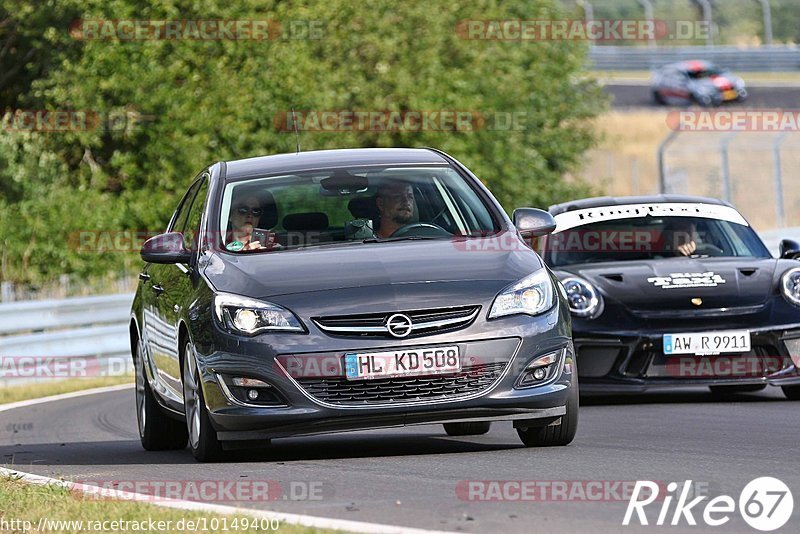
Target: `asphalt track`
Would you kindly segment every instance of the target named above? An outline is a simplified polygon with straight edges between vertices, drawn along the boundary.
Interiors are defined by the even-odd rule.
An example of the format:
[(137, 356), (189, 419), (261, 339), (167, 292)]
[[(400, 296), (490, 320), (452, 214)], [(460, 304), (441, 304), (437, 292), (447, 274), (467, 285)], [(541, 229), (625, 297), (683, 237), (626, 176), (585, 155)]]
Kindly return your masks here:
[[(0, 412), (0, 453), (4, 465), (25, 472), (77, 481), (278, 481), (281, 492), (274, 499), (222, 503), (306, 515), (438, 530), (476, 532), (644, 532), (655, 530), (697, 533), (710, 527), (653, 527), (661, 505), (647, 507), (650, 526), (621, 526), (627, 504), (614, 482), (648, 480), (665, 483), (693, 480), (698, 494), (732, 496), (736, 502), (746, 482), (761, 476), (777, 476), (791, 488), (795, 499), (794, 514), (782, 531), (796, 532), (800, 521), (800, 470), (797, 463), (797, 446), (800, 435), (800, 403), (786, 400), (776, 387), (759, 393), (742, 394), (726, 401), (715, 400), (704, 388), (627, 397), (583, 399), (578, 436), (573, 444), (563, 448), (529, 449), (522, 447), (510, 423), (495, 423), (489, 435), (473, 437), (450, 438), (436, 425), (278, 440), (266, 452), (232, 452), (230, 460), (219, 464), (196, 464), (189, 451), (145, 452), (140, 446), (136, 432), (133, 389), (97, 394)], [(521, 500), (513, 493), (507, 501), (468, 500), (469, 493), (456, 491), (469, 481), (552, 481), (569, 483), (571, 501), (555, 495), (550, 502)], [(595, 501), (574, 492), (592, 481), (606, 484), (605, 500)], [(727, 525), (715, 531), (756, 533), (736, 511)], [(473, 498), (490, 493), (488, 485)], [(694, 517), (702, 525), (702, 508)], [(316, 494), (314, 499), (307, 498), (306, 491)]]
[[(737, 106), (751, 108), (771, 108), (794, 109), (800, 108), (800, 87), (796, 86), (778, 85), (772, 86), (764, 85), (748, 86), (749, 95), (746, 101), (725, 106)], [(609, 83), (604, 86), (606, 93), (610, 94), (613, 98), (611, 105), (613, 109), (626, 108), (632, 108), (651, 107), (655, 109), (666, 108), (655, 103), (652, 97), (649, 85), (641, 83)]]

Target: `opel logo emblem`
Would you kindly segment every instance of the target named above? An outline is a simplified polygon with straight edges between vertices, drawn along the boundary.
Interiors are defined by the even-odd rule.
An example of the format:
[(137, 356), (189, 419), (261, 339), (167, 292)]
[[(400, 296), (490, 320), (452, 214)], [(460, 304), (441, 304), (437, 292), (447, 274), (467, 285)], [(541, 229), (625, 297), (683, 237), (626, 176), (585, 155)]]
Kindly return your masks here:
[(385, 327), (390, 334), (395, 337), (400, 338), (408, 336), (412, 330), (412, 322), (410, 318), (403, 314), (395, 314), (390, 316), (386, 322)]

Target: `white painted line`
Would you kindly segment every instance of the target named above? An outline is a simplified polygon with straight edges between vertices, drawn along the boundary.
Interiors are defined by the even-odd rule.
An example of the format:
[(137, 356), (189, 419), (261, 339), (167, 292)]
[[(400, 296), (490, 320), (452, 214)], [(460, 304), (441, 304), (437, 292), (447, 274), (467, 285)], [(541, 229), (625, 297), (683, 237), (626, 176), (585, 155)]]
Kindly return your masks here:
[(135, 383), (101, 387), (90, 389), (82, 390), (39, 398), (26, 400), (4, 404), (0, 404), (0, 412), (6, 411), (19, 408), (23, 408), (39, 404), (81, 397), (84, 396), (109, 392), (120, 391), (126, 389), (133, 388)]
[[(122, 500), (143, 502), (164, 507), (192, 511), (217, 513), (227, 515), (239, 514), (262, 519), (274, 519), (289, 524), (308, 527), (372, 534), (451, 534), (444, 531), (437, 531), (348, 520), (332, 519), (313, 516), (258, 510), (215, 504), (164, 498), (154, 502), (154, 496), (117, 490), (56, 479), (6, 468), (0, 466), (0, 476), (18, 479), (30, 484), (59, 486), (74, 491)], [(125, 390), (134, 386), (134, 384), (122, 384), (79, 391), (0, 405), (0, 412), (51, 402), (102, 393)]]
[(138, 501), (168, 508), (199, 512), (209, 512), (226, 515), (243, 515), (268, 520), (277, 520), (282, 523), (315, 528), (338, 530), (369, 534), (452, 534), (446, 532), (355, 521), (323, 518), (312, 516), (258, 510), (215, 504), (164, 498), (159, 498), (157, 502), (152, 495), (134, 493), (56, 479), (0, 467), (0, 476), (18, 479), (30, 484), (43, 485), (53, 485), (88, 494), (127, 501)]

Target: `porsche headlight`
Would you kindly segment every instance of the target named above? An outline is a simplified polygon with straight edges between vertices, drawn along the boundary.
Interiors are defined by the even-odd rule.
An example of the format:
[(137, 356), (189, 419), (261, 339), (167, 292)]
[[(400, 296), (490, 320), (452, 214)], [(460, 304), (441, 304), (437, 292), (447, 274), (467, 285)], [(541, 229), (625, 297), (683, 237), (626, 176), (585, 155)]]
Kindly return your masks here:
[(800, 268), (791, 268), (784, 273), (781, 278), (780, 285), (781, 291), (785, 299), (792, 304), (796, 306), (800, 306)]
[(489, 319), (508, 315), (519, 314), (537, 315), (550, 309), (554, 303), (554, 288), (549, 274), (546, 269), (542, 268), (505, 289), (496, 297), (489, 314)]
[(571, 313), (577, 317), (586, 318), (594, 318), (600, 315), (603, 309), (603, 302), (601, 296), (591, 283), (581, 278), (575, 277), (569, 277), (562, 280), (566, 293)]
[(254, 335), (265, 331), (278, 332), (304, 332), (304, 328), (292, 312), (278, 305), (233, 294), (221, 293), (215, 295), (214, 305), (217, 318), (222, 325), (232, 332), (247, 335)]

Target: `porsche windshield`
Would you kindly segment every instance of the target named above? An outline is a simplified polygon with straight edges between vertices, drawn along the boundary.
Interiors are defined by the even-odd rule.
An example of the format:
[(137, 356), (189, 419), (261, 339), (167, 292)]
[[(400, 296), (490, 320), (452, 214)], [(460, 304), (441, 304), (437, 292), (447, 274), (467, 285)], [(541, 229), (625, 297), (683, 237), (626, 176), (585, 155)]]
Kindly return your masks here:
[(495, 215), (478, 194), (454, 169), (446, 166), (403, 167), (354, 167), (259, 178), (229, 183), (224, 192), (221, 208), (223, 247), (232, 252), (272, 251), (348, 242), (370, 243), (385, 240), (414, 239), (446, 239), (455, 236), (483, 236), (495, 233), (499, 230)]
[(611, 220), (578, 226), (551, 235), (544, 242), (544, 255), (552, 267), (585, 263), (642, 260), (682, 257), (770, 257), (769, 253), (750, 226), (730, 221), (699, 217), (675, 216), (654, 217), (648, 216), (634, 218)]

